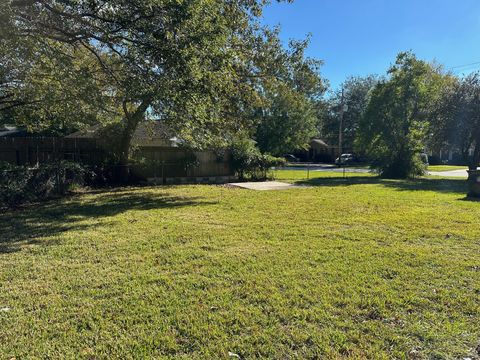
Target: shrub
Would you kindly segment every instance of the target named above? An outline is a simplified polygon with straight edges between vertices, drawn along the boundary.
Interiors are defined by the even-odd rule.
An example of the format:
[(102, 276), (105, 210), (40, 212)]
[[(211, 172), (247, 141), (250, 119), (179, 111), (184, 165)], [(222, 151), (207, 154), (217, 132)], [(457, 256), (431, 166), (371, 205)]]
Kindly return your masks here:
[(5, 163), (0, 163), (0, 208), (17, 206), (23, 203), (41, 200), (56, 195), (63, 195), (69, 191), (72, 187), (83, 184), (86, 173), (86, 169), (76, 163), (64, 161), (57, 163), (42, 164), (34, 167), (18, 166)]
[(240, 179), (262, 180), (267, 178), (268, 170), (275, 166), (280, 166), (285, 164), (285, 160), (281, 158), (277, 158), (267, 154), (262, 154), (255, 144), (252, 140), (243, 138), (235, 141), (232, 145), (231, 152), (232, 150), (232, 164), (234, 170)]
[(407, 150), (407, 151), (396, 153), (389, 151), (385, 154), (381, 153), (377, 151), (376, 156), (371, 156), (371, 165), (372, 169), (379, 173), (383, 178), (400, 179), (410, 178), (423, 175), (425, 174), (427, 167), (425, 163), (422, 159), (422, 155), (417, 152), (412, 152)]

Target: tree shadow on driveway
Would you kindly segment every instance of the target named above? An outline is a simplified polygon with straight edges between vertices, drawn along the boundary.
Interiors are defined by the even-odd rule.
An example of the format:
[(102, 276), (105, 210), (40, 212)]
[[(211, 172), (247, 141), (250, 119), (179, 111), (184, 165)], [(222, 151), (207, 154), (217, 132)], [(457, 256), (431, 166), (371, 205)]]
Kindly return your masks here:
[[(36, 244), (49, 245), (55, 244), (58, 240), (48, 239), (44, 238), (52, 237), (68, 231), (85, 230), (93, 226), (92, 224), (86, 224), (85, 220), (103, 218), (117, 215), (130, 210), (146, 211), (160, 208), (165, 210), (182, 207), (201, 206), (215, 204), (199, 197), (179, 197), (170, 195), (166, 192), (133, 188), (128, 189), (107, 190), (92, 192), (95, 196), (86, 196), (76, 195), (68, 199), (52, 200), (41, 204), (37, 204), (20, 209), (7, 211), (0, 215), (0, 255), (21, 250), (23, 246)], [(103, 221), (102, 226), (107, 226)]]

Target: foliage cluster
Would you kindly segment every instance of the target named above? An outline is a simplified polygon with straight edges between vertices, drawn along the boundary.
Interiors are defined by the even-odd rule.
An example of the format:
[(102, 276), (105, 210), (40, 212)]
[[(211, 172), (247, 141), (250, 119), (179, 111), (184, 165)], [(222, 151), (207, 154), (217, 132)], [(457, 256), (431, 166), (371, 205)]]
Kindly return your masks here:
[[(480, 165), (480, 72), (475, 72), (463, 78), (450, 77), (450, 78), (439, 91), (439, 95), (432, 108), (430, 121), (431, 125), (430, 128), (431, 136), (428, 143), (433, 149), (452, 149), (462, 154), (462, 160), (466, 163), (473, 169)], [(473, 156), (469, 153), (473, 148)]]
[(365, 112), (360, 121), (356, 145), (366, 153), (372, 163), (372, 167), (385, 177), (392, 178), (406, 178), (424, 174), (426, 167), (422, 160), (421, 155), (425, 148), (425, 140), (428, 134), (429, 122), (429, 112), (432, 104), (438, 96), (438, 89), (442, 87), (444, 78), (438, 69), (427, 63), (418, 59), (411, 53), (400, 53), (395, 63), (388, 72), (388, 78), (381, 81), (372, 89)]
[(317, 110), (326, 90), (326, 82), (320, 75), (321, 61), (306, 57), (305, 53), (310, 39), (302, 41), (291, 41), (288, 48), (284, 49), (279, 37), (277, 28), (266, 42), (266, 48), (265, 53), (270, 54), (275, 61), (267, 62), (266, 66), (272, 68), (276, 73), (274, 77), (263, 77), (259, 83), (262, 90), (263, 101), (260, 106), (253, 107), (253, 121), (255, 125), (252, 130), (258, 147), (262, 152), (278, 156), (298, 150), (308, 148), (309, 141), (318, 134), (319, 118)]
[(262, 154), (260, 150), (256, 147), (255, 142), (250, 139), (243, 137), (241, 137), (234, 142), (231, 147), (232, 155), (232, 165), (236, 173), (240, 179), (244, 180), (248, 179), (253, 180), (257, 180), (266, 179), (268, 174), (269, 169), (276, 166), (280, 166), (285, 164), (285, 160), (281, 158), (275, 157), (268, 154)]
[(400, 53), (385, 77), (369, 76), (363, 78), (353, 77), (346, 80), (341, 86), (319, 109), (321, 136), (331, 144), (338, 144), (340, 127), (343, 135), (343, 150), (353, 150), (359, 155), (367, 155), (374, 169), (385, 177), (404, 178), (422, 174), (426, 170), (420, 155), (425, 152), (430, 153), (430, 164), (442, 164), (437, 155), (441, 150), (458, 154), (453, 161), (475, 168), (480, 165), (480, 73), (474, 73), (462, 78), (445, 71), (439, 64), (423, 62), (410, 52)]
[[(2, 22), (0, 28), (0, 61), (8, 65), (1, 74), (1, 98), (9, 102), (0, 103), (0, 115), (35, 130), (49, 128), (61, 133), (97, 122), (122, 124), (111, 129), (118, 140), (115, 149), (119, 163), (126, 164), (131, 153), (131, 141), (138, 124), (148, 118), (164, 121), (176, 134), (194, 148), (226, 146), (239, 130), (249, 131), (252, 138), (257, 136), (263, 152), (277, 153), (304, 146), (315, 131), (317, 120), (312, 110), (313, 104), (323, 93), (324, 86), (319, 74), (320, 62), (306, 57), (304, 52), (309, 41), (292, 41), (286, 48), (281, 42), (278, 29), (265, 28), (260, 21), (262, 9), (269, 1), (261, 0), (207, 1), (203, 0), (185, 1), (158, 0), (144, 1), (115, 0), (107, 3), (100, 1), (76, 2), (45, 2), (15, 1), (2, 3)], [(277, 139), (274, 144), (266, 139)]]
[(18, 166), (5, 163), (0, 163), (0, 208), (10, 207), (14, 207), (27, 202), (32, 202), (45, 199), (55, 195), (64, 195), (74, 186), (83, 184), (88, 171), (81, 164), (64, 161), (55, 163), (42, 164), (34, 167)]
[(380, 77), (373, 75), (369, 75), (364, 77), (350, 77), (344, 81), (336, 91), (334, 91), (328, 99), (322, 103), (318, 110), (320, 120), (320, 131), (322, 139), (331, 145), (337, 145), (339, 140), (340, 117), (342, 116), (341, 109), (343, 105), (344, 111), (343, 110), (342, 128), (343, 140), (342, 147), (347, 151), (351, 151), (355, 146), (354, 144), (356, 139), (360, 121), (364, 114), (368, 103), (370, 94), (372, 90), (381, 79)]

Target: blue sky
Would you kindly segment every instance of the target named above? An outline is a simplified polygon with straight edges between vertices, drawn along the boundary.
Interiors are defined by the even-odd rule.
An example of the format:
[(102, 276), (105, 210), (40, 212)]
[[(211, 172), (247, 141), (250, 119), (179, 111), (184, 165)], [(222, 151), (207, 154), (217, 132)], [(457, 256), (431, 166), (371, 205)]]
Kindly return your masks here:
[[(330, 81), (332, 88), (337, 87), (348, 75), (384, 74), (398, 52), (412, 49), (418, 57), (429, 61), (435, 60), (460, 75), (480, 68), (480, 4), (480, 0), (297, 0), (292, 4), (284, 3), (268, 5), (264, 13), (264, 23), (272, 26), (280, 23), (282, 40), (287, 41), (291, 38), (300, 39), (311, 33), (312, 41), (307, 54), (325, 61), (321, 74)], [(479, 64), (464, 66), (475, 62)]]

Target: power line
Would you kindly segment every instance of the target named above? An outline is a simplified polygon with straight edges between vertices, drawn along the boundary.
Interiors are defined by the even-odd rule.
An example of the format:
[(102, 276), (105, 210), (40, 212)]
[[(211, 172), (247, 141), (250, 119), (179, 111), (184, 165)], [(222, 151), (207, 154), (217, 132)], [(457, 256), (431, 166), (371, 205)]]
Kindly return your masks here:
[(451, 70), (460, 68), (467, 67), (475, 65), (480, 65), (480, 60), (479, 62), (475, 62), (468, 64), (462, 65), (451, 67), (450, 68)]
[(459, 74), (462, 73), (468, 73), (480, 70), (480, 65), (475, 65), (477, 66), (473, 66), (465, 68), (453, 70), (453, 73)]

